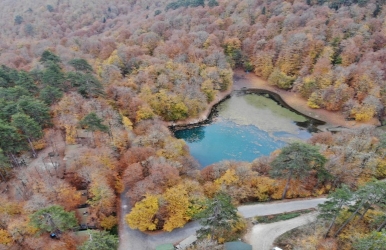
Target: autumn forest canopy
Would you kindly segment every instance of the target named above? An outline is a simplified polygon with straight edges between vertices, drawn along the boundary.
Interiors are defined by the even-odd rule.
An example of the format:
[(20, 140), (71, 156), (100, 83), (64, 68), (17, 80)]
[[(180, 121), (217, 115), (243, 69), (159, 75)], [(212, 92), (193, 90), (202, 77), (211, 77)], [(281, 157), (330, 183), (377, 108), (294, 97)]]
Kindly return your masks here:
[[(98, 244), (106, 244), (106, 249), (117, 248), (118, 201), (119, 196), (128, 197), (132, 211), (124, 217), (130, 227), (141, 231), (154, 230), (172, 231), (197, 218), (207, 223), (205, 216), (215, 202), (223, 202), (226, 211), (229, 204), (315, 196), (330, 194), (336, 203), (323, 206), (317, 235), (301, 234), (302, 240), (316, 245), (350, 249), (355, 245), (367, 247), (376, 238), (385, 238), (386, 213), (383, 202), (385, 194), (374, 190), (382, 189), (380, 182), (372, 182), (386, 177), (386, 136), (378, 127), (366, 126), (337, 133), (317, 132), (308, 142), (294, 142), (266, 157), (259, 158), (250, 163), (230, 161), (219, 162), (201, 170), (183, 140), (176, 139), (167, 127), (169, 123), (197, 117), (221, 94), (232, 89), (234, 69), (241, 69), (255, 74), (277, 88), (298, 93), (311, 108), (343, 113), (346, 118), (361, 122), (375, 120), (384, 125), (386, 114), (386, 9), (384, 0), (300, 0), (290, 1), (268, 0), (93, 0), (86, 1), (66, 0), (53, 1), (49, 0), (23, 1), (2, 0), (0, 4), (0, 176), (0, 244), (13, 249), (97, 249)], [(240, 218), (225, 231), (210, 225), (211, 231), (203, 234), (220, 243), (238, 238), (247, 224)], [(75, 233), (86, 226), (91, 228), (83, 238)], [(50, 233), (57, 233), (59, 240), (47, 240)], [(374, 191), (375, 199), (366, 199)]]

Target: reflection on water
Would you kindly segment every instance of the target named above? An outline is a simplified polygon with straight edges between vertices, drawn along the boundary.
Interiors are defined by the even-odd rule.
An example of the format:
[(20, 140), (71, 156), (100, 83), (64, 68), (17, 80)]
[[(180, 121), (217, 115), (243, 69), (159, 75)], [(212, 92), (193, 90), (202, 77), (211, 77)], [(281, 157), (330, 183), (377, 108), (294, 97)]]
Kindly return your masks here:
[(188, 143), (192, 143), (199, 142), (203, 140), (205, 136), (205, 130), (203, 126), (199, 126), (191, 129), (187, 129), (174, 132), (177, 138), (182, 138)]
[(218, 114), (210, 124), (198, 127), (176, 131), (175, 136), (186, 141), (190, 149), (191, 154), (198, 160), (203, 167), (224, 160), (251, 161), (263, 155), (268, 155), (275, 150), (282, 147), (289, 141), (309, 139), (311, 135), (307, 129), (298, 126), (297, 124), (302, 125), (307, 127), (309, 123), (306, 118), (284, 108), (272, 100), (264, 96), (253, 94), (239, 96), (235, 95), (221, 104), (218, 108)]

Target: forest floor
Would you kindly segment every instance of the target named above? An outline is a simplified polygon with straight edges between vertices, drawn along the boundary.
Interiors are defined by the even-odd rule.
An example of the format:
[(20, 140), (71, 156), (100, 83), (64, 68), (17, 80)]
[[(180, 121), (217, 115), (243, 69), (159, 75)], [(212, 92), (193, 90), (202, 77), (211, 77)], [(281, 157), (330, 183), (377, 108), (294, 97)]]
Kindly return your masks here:
[(335, 127), (340, 126), (348, 128), (354, 128), (359, 127), (363, 125), (371, 125), (378, 126), (380, 125), (379, 121), (375, 118), (367, 122), (347, 121), (345, 115), (339, 111), (335, 112), (322, 109), (313, 109), (307, 106), (307, 100), (302, 97), (299, 93), (283, 90), (271, 85), (269, 85), (267, 81), (257, 76), (253, 73), (247, 73), (240, 69), (234, 71), (234, 81), (233, 90), (250, 89), (262, 89), (270, 91), (276, 93), (291, 107), (301, 113), (319, 120), (326, 122), (326, 124), (318, 127), (320, 129), (325, 129), (329, 127)]

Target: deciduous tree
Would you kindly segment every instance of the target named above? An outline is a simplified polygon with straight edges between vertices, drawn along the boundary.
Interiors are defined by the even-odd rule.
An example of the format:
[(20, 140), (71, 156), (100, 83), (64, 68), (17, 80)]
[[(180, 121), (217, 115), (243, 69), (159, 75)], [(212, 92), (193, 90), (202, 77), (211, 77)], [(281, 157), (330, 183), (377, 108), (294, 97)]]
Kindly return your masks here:
[(159, 207), (158, 198), (157, 196), (148, 194), (142, 201), (136, 203), (134, 207), (130, 213), (125, 216), (125, 220), (132, 229), (138, 229), (142, 231), (151, 230), (155, 230), (157, 225), (158, 221), (155, 216), (158, 211)]

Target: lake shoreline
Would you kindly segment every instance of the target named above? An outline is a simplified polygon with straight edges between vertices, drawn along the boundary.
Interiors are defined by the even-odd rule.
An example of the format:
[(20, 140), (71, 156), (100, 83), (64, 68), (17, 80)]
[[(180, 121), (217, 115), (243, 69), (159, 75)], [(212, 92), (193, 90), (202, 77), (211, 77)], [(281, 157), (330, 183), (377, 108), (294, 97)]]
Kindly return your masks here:
[(173, 131), (187, 128), (200, 126), (210, 123), (214, 115), (215, 115), (217, 106), (230, 97), (234, 93), (242, 90), (246, 94), (249, 92), (259, 92), (270, 95), (281, 105), (295, 112), (313, 120), (325, 123), (318, 126), (321, 131), (328, 131), (337, 128), (355, 128), (366, 125), (380, 126), (380, 122), (375, 118), (374, 118), (367, 122), (347, 121), (343, 113), (330, 111), (322, 109), (312, 109), (307, 106), (307, 101), (297, 93), (283, 90), (271, 85), (266, 81), (252, 73), (247, 73), (240, 69), (236, 69), (234, 72), (232, 88), (228, 89), (227, 91), (218, 93), (215, 98), (201, 114), (196, 118), (190, 118), (173, 122), (166, 122), (166, 126)]

